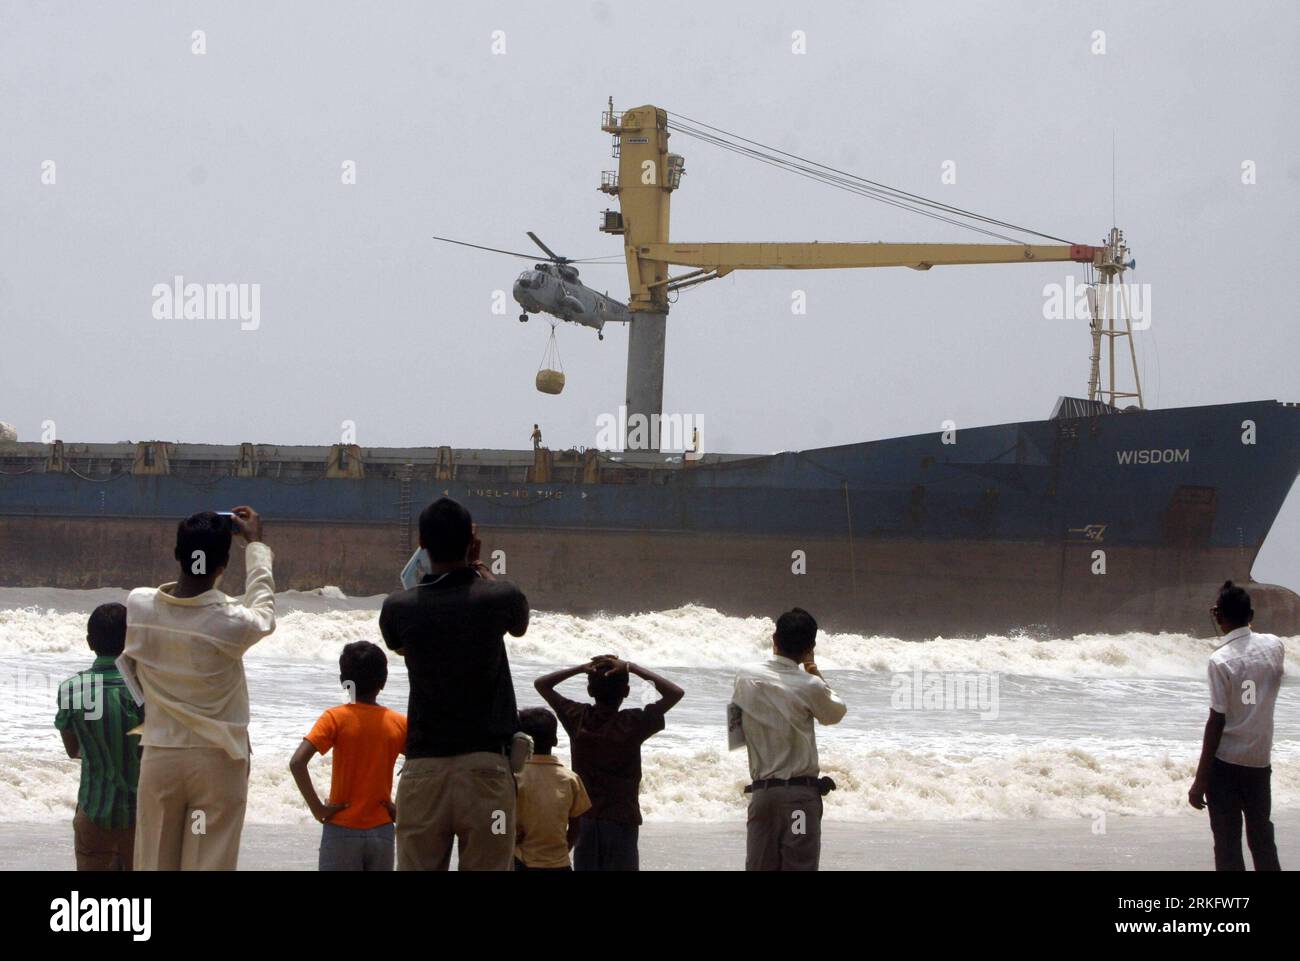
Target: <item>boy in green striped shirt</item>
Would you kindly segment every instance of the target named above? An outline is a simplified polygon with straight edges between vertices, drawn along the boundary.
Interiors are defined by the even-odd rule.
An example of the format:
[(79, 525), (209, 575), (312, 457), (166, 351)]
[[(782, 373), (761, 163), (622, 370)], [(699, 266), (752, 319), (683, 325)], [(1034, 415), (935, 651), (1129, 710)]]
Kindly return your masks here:
[(77, 870), (132, 870), (137, 788), (141, 750), (139, 733), (129, 734), (143, 722), (144, 711), (135, 702), (114, 662), (124, 649), (127, 612), (123, 604), (113, 603), (98, 606), (89, 618), (87, 641), (96, 656), (92, 666), (60, 684), (55, 727), (60, 731), (68, 757), (81, 759), (80, 785), (73, 827)]

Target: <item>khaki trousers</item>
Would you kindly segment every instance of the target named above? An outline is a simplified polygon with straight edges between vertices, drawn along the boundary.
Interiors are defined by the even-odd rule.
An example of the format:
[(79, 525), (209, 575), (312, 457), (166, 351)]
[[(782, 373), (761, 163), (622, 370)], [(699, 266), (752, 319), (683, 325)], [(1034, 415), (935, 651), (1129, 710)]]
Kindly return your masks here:
[(409, 759), (405, 764), (398, 787), (396, 840), (397, 870), (449, 870), (453, 839), (457, 844), (459, 870), (512, 870), (515, 842), (516, 785), (506, 757), (496, 753), (479, 752), (447, 757)]
[(134, 870), (233, 870), (237, 867), (240, 839), (245, 815), (250, 759), (232, 759), (222, 748), (172, 748), (145, 746), (141, 761), (138, 787)]
[(97, 824), (78, 806), (74, 816), (74, 845), (77, 871), (132, 871), (135, 827), (115, 829), (103, 827)]

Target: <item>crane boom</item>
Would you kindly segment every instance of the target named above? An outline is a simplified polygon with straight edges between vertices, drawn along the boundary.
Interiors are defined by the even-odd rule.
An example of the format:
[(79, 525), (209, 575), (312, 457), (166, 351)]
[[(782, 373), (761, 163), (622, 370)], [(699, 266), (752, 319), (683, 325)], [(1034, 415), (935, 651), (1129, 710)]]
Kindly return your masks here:
[(1064, 262), (1097, 263), (1106, 248), (1087, 245), (1062, 245), (889, 243), (759, 242), (755, 243), (651, 243), (635, 247), (635, 256), (643, 260), (706, 269), (722, 276), (734, 270), (747, 269), (820, 269), (886, 267), (908, 267), (924, 271), (938, 265), (988, 264), (1034, 262)]

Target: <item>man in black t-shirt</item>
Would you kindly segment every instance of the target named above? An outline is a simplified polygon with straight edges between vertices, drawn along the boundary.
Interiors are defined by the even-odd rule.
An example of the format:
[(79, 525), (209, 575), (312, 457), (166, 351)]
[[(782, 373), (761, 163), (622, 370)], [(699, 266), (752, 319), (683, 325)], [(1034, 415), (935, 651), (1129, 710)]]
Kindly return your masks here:
[[(574, 871), (639, 870), (639, 827), (642, 822), (638, 796), (641, 777), (641, 744), (664, 728), (664, 715), (685, 695), (681, 688), (661, 675), (611, 655), (602, 655), (583, 665), (557, 671), (535, 681), (535, 689), (555, 711), (571, 740), (572, 769), (581, 777), (593, 806), (579, 818), (579, 834), (574, 849)], [(661, 699), (645, 708), (619, 709), (628, 694), (630, 674), (653, 683)], [(582, 672), (588, 675), (588, 692), (596, 703), (588, 705), (567, 699), (554, 690), (559, 683)]]
[(511, 740), (520, 727), (503, 635), (522, 636), (528, 627), (529, 609), (525, 595), (510, 583), (496, 580), (478, 558), (481, 547), (468, 510), (449, 498), (440, 498), (423, 511), (419, 519), (420, 545), (429, 555), (432, 571), (416, 587), (388, 595), (378, 621), (386, 646), (405, 658), (410, 685), (406, 758), (397, 793), (398, 814), (396, 836), (398, 870), (447, 870), (454, 838), (459, 840), (458, 860), (461, 870), (510, 870), (515, 842), (515, 785), (509, 762)]

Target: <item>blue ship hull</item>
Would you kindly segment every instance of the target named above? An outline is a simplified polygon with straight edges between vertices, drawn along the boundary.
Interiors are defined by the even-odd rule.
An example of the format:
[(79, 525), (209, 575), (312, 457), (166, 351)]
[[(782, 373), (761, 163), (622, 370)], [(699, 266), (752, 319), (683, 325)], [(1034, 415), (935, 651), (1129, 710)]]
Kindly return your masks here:
[[(1214, 586), (1228, 578), (1244, 581), (1300, 469), (1300, 407), (1264, 401), (1220, 406), (1071, 417), (921, 435), (800, 452), (674, 465), (646, 461), (634, 472), (605, 457), (583, 477), (523, 454), (499, 467), (467, 467), (473, 452), (451, 452), (441, 466), (415, 451), (401, 468), (391, 452), (361, 452), (362, 476), (286, 475), (271, 455), (241, 477), (226, 462), (174, 459), (167, 474), (125, 470), (37, 469), (38, 450), (0, 458), (0, 583), (124, 587), (170, 579), (170, 540), (177, 517), (249, 502), (265, 516), (281, 589), (338, 585), (350, 593), (387, 592), (414, 541), (414, 517), (427, 501), (445, 494), (466, 503), (479, 525), (487, 549), (542, 609), (582, 612), (647, 610), (696, 603), (732, 613), (764, 615), (801, 602), (830, 625), (902, 636), (1032, 631), (1183, 630), (1205, 635)], [(1300, 633), (1300, 605), (1291, 591), (1257, 585), (1257, 608), (1280, 633)]]

